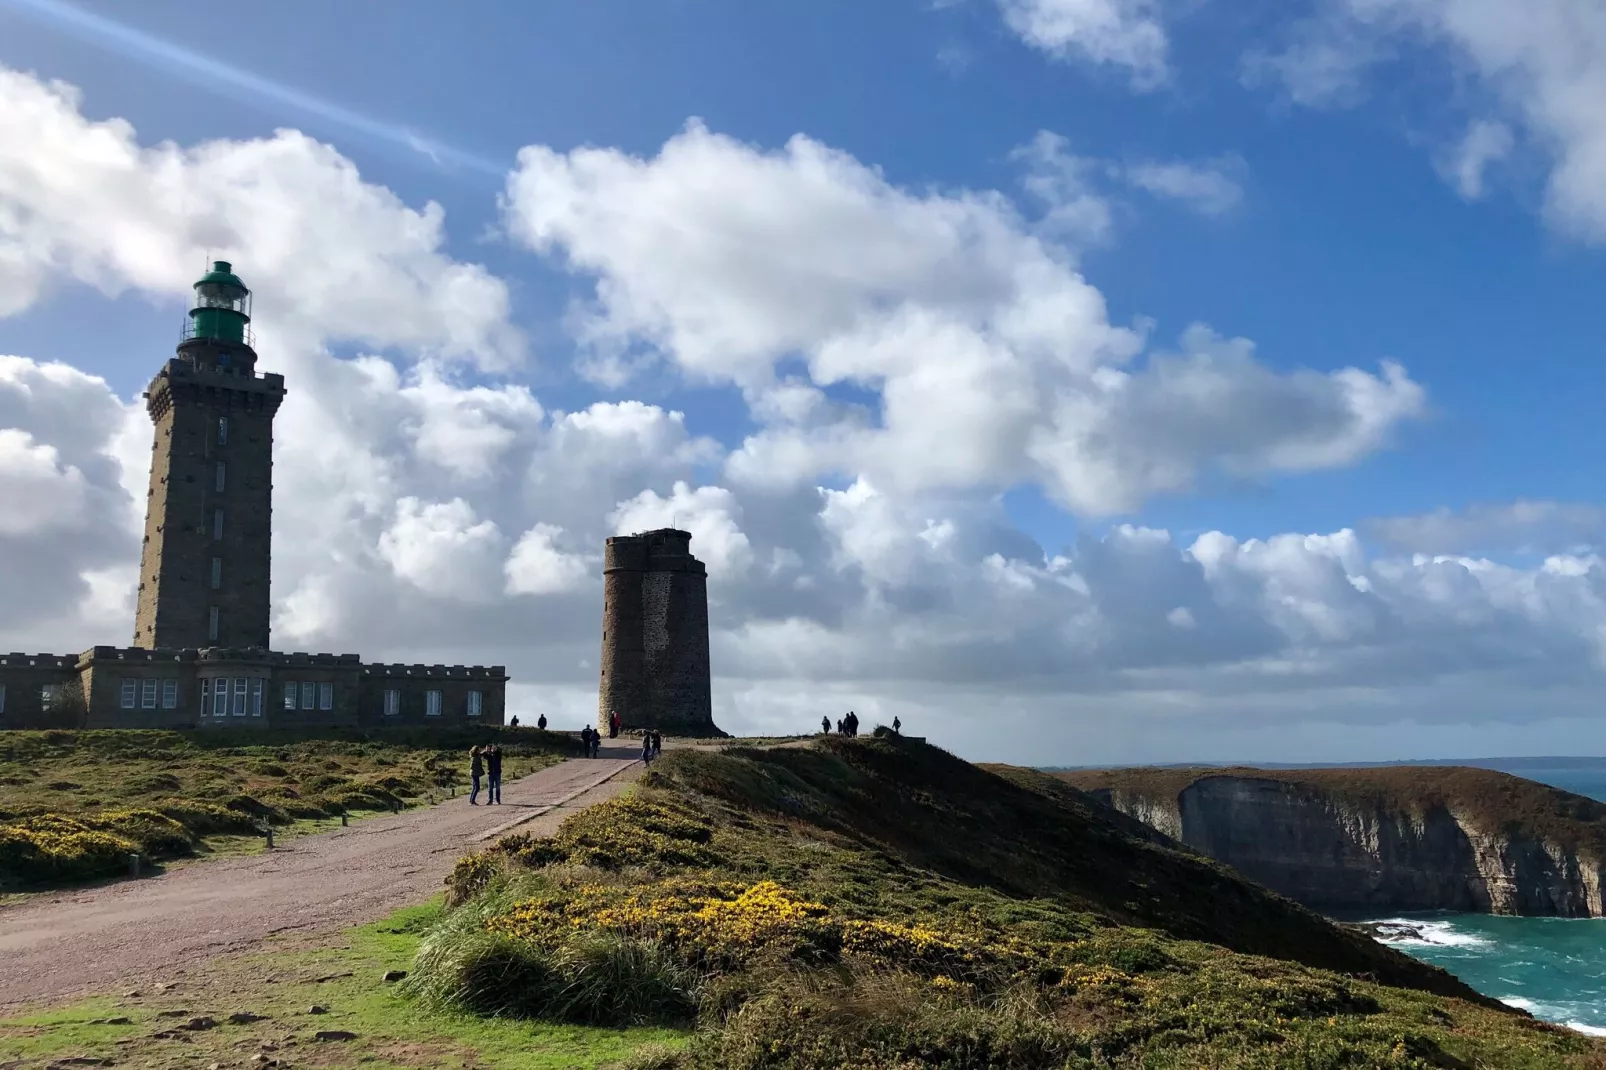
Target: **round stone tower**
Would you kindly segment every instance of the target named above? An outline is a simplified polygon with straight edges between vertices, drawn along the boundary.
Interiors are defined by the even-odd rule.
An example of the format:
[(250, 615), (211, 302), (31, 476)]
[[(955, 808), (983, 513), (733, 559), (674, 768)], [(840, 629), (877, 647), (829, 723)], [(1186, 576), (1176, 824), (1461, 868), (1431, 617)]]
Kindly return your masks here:
[(624, 729), (654, 729), (680, 736), (723, 736), (712, 720), (706, 579), (706, 567), (689, 552), (690, 532), (671, 528), (609, 538), (606, 545), (603, 626), (598, 726), (606, 732), (611, 712), (618, 712)]

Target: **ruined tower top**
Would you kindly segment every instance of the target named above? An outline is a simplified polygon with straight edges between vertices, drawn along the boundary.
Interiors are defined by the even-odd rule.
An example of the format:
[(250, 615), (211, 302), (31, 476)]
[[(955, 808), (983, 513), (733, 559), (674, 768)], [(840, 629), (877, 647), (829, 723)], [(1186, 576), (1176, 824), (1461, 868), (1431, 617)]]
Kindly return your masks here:
[(705, 564), (692, 556), (689, 544), (692, 537), (690, 532), (675, 528), (662, 528), (626, 536), (609, 537), (606, 542), (604, 575), (616, 571), (690, 572), (706, 575)]

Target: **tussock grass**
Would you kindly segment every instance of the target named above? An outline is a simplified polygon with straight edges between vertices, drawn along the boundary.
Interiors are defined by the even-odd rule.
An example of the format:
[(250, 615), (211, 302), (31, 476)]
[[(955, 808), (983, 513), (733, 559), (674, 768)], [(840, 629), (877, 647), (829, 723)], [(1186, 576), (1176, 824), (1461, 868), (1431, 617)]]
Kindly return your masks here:
[(496, 737), (502, 743), (508, 779), (551, 763), (578, 747), (569, 738), (536, 730), (486, 727), (464, 729), (301, 732), (240, 730), (192, 732), (121, 730), (85, 731), (11, 731), (0, 733), (0, 892), (125, 874), (130, 853), (152, 863), (206, 852), (211, 838), (254, 835), (263, 821), (282, 826), (298, 821), (412, 806), (467, 779), (467, 749)]
[(573, 816), (549, 840), (515, 836), (460, 862), (448, 885), (452, 907), (426, 940), (409, 982), (433, 1006), (556, 1021), (685, 1021), (694, 1029), (691, 1045), (643, 1064), (688, 1070), (1120, 1067), (1581, 1067), (1603, 1065), (1600, 1043), (1505, 1009), (1440, 971), (1335, 925), (1197, 855), (1178, 850), (1060, 782), (973, 767), (924, 744), (890, 738), (828, 739), (804, 748), (719, 747), (672, 751), (623, 797)]

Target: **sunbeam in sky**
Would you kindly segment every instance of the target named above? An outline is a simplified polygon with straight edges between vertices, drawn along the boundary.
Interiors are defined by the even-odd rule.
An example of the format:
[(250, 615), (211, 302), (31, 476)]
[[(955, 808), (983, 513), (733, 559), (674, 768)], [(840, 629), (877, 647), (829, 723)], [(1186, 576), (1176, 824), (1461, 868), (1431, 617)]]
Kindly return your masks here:
[(462, 169), (501, 178), (511, 166), (441, 142), (403, 125), (375, 118), (210, 57), (110, 19), (57, 0), (0, 0), (0, 6), (40, 19), (79, 38), (199, 86), (257, 106), (278, 105), (424, 157), (444, 169)]

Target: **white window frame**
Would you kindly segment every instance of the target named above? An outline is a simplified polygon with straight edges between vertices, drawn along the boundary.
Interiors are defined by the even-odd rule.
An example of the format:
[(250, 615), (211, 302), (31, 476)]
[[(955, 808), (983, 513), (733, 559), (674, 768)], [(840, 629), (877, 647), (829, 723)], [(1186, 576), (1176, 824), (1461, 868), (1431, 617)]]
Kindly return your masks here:
[(215, 473), (214, 488), (216, 493), (221, 493), (225, 491), (226, 483), (226, 463), (220, 460), (215, 462)]
[(218, 606), (209, 606), (208, 615), (208, 635), (209, 641), (217, 641), (220, 633), (220, 611)]
[(263, 679), (255, 676), (251, 681), (251, 700), (250, 705), (252, 717), (260, 717), (263, 713)]
[(318, 686), (318, 709), (322, 711), (329, 711), (333, 709), (334, 687), (333, 682), (320, 682)]
[(467, 695), (466, 714), (470, 717), (477, 717), (483, 714), (483, 692), (478, 690), (470, 690)]
[(210, 569), (210, 585), (211, 589), (216, 590), (220, 588), (222, 575), (222, 558), (215, 556), (211, 558)]
[(200, 704), (200, 713), (203, 717), (210, 714), (211, 691), (211, 682), (210, 678), (202, 678), (200, 682), (201, 693)]
[(120, 693), (120, 709), (137, 709), (138, 697), (138, 681), (130, 679), (121, 680)]
[(178, 681), (174, 679), (164, 679), (162, 683), (162, 689), (161, 708), (170, 710), (178, 707)]
[(427, 690), (426, 695), (426, 705), (425, 712), (426, 716), (437, 717), (442, 715), (442, 692), (438, 690)]
[(283, 709), (288, 710), (296, 710), (297, 704), (298, 684), (294, 681), (286, 681), (283, 686)]
[(226, 445), (228, 440), (229, 420), (225, 415), (218, 418), (217, 429), (217, 445)]
[(400, 693), (399, 689), (387, 689), (383, 692), (384, 696), (383, 716), (399, 716), (401, 711)]
[(154, 679), (143, 679), (141, 683), (141, 709), (156, 709), (158, 704), (158, 681)]
[(245, 716), (247, 711), (247, 703), (248, 685), (247, 678), (235, 678), (233, 686), (233, 699), (232, 708), (234, 716)]
[(40, 688), (41, 709), (48, 712), (63, 701), (63, 684), (45, 684)]
[(213, 718), (222, 718), (228, 716), (228, 707), (230, 683), (228, 678), (217, 678), (213, 681), (212, 688), (213, 694), (212, 713)]
[(315, 710), (316, 694), (316, 684), (312, 681), (302, 681), (301, 686), (301, 699), (300, 708), (305, 711)]
[(224, 510), (221, 508), (214, 508), (212, 540), (221, 540), (223, 537), (224, 519)]

